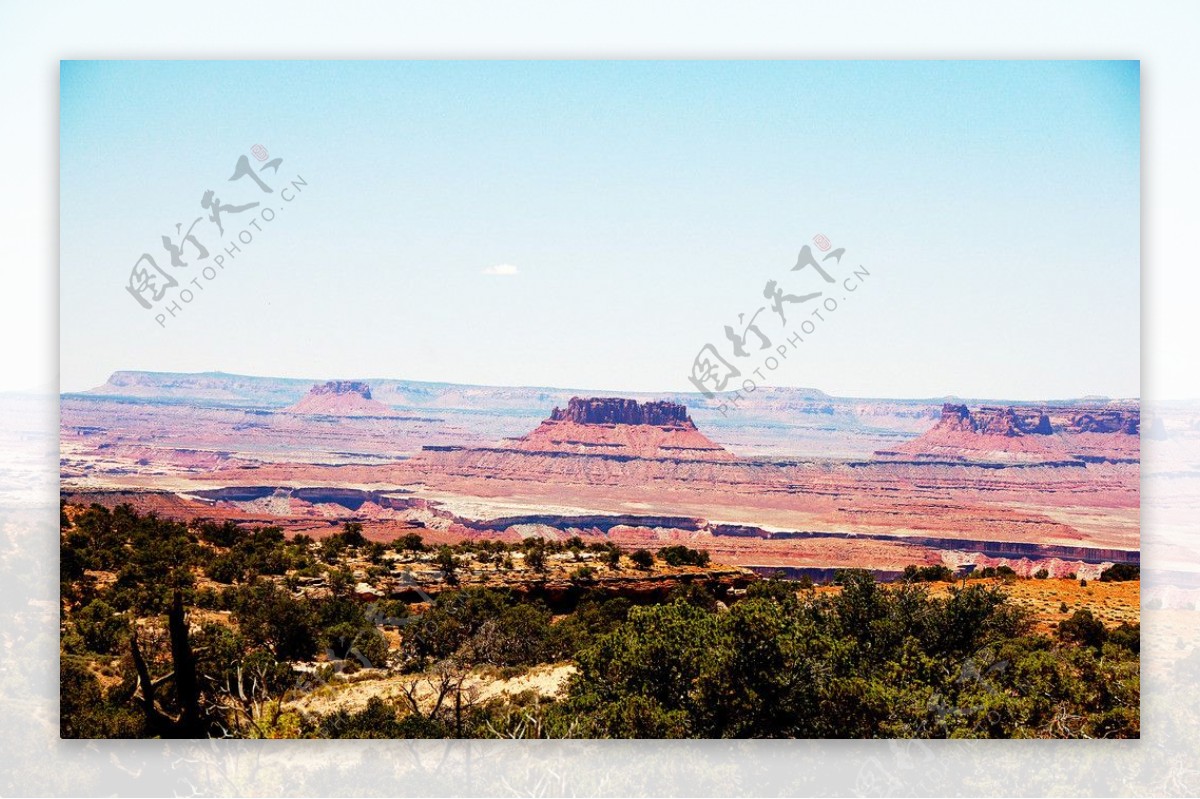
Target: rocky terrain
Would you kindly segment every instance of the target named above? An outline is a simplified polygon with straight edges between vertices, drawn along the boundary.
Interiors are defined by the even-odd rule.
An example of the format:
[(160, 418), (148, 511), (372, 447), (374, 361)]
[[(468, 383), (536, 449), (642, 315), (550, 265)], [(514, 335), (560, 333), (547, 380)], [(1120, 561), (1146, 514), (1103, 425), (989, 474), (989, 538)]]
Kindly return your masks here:
[[(874, 450), (905, 441), (934, 423), (942, 400), (870, 400), (838, 398), (810, 389), (763, 387), (737, 401), (737, 411), (720, 412), (723, 396), (712, 399), (696, 393), (625, 394), (636, 401), (668, 401), (687, 406), (693, 419), (718, 443), (742, 454), (819, 454), (826, 457), (868, 457)], [(300, 444), (279, 412), (299, 402), (319, 380), (244, 376), (219, 373), (182, 374), (124, 371), (114, 373), (104, 384), (84, 392), (63, 395), (64, 421), (81, 426), (104, 426), (116, 423), (138, 435), (138, 418), (151, 408), (170, 408), (176, 415), (181, 404), (213, 422), (197, 432), (216, 437), (249, 415), (254, 423), (239, 437), (251, 451), (268, 452), (275, 446), (296, 450)], [(477, 386), (374, 378), (361, 380), (369, 385), (373, 399), (407, 417), (439, 420), (437, 429), (402, 422), (388, 429), (394, 453), (414, 452), (427, 443), (490, 443), (501, 438), (523, 435), (546, 418), (547, 410), (593, 392), (557, 388)], [(325, 445), (325, 451), (351, 453), (365, 443), (361, 436), (348, 434), (340, 446)]]
[(285, 413), (336, 416), (367, 416), (387, 417), (399, 415), (386, 405), (372, 398), (370, 387), (367, 383), (359, 381), (329, 381), (313, 386), (308, 393), (297, 402), (281, 411)]
[(1034, 463), (1068, 462), (1074, 460), (1137, 463), (1140, 456), (1140, 414), (1136, 408), (1020, 407), (981, 407), (973, 411), (965, 405), (945, 403), (938, 424), (925, 434), (894, 449), (877, 451), (876, 456), (892, 459), (910, 458), (926, 461), (942, 459), (954, 461), (989, 460)]
[[(1076, 401), (1035, 405), (843, 399), (801, 389), (761, 389), (745, 409), (727, 418), (684, 395), (597, 397), (548, 389), (470, 387), (393, 381), (308, 382), (225, 376), (119, 373), (94, 394), (66, 395), (62, 400), (61, 465), (64, 494), (105, 501), (118, 496), (164, 514), (275, 524), (319, 538), (349, 519), (361, 523), (372, 540), (389, 541), (415, 528), (445, 543), (472, 538), (579, 537), (653, 549), (678, 543), (707, 548), (716, 562), (818, 576), (836, 567), (859, 566), (889, 574), (911, 563), (1012, 567), (1024, 576), (1044, 567), (1053, 574), (1094, 574), (1107, 563), (1139, 560), (1139, 410), (1136, 402)], [(382, 404), (391, 414), (359, 415), (364, 403)]]
[(633, 400), (614, 398), (576, 399), (572, 398), (565, 409), (554, 408), (549, 419), (532, 432), (514, 441), (514, 448), (525, 452), (605, 455), (625, 459), (635, 458), (732, 461), (736, 457), (699, 432), (689, 416), (685, 406), (671, 402), (655, 402), (639, 403)]

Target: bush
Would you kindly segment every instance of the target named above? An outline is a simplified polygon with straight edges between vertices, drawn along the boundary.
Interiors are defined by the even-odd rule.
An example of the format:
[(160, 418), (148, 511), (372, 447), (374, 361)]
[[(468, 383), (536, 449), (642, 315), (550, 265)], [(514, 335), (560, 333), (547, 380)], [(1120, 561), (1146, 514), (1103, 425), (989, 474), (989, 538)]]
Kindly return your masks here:
[(350, 547), (360, 547), (366, 545), (367, 541), (363, 534), (363, 527), (361, 523), (353, 522), (346, 522), (338, 536), (343, 544)]
[(1107, 637), (1107, 642), (1126, 649), (1136, 655), (1140, 654), (1140, 623), (1131, 625), (1127, 622), (1122, 622), (1119, 626), (1110, 631)]
[(81, 660), (67, 656), (60, 660), (60, 736), (66, 739), (85, 738), (89, 739), (138, 738), (145, 736), (144, 717), (127, 704), (114, 701), (111, 697), (104, 696), (97, 678)]
[(409, 608), (402, 600), (379, 600), (367, 606), (363, 615), (368, 622), (374, 625), (400, 625), (409, 615)]
[(258, 583), (238, 589), (233, 600), (233, 617), (245, 637), (269, 647), (279, 660), (308, 660), (316, 653), (319, 617), (317, 608), (311, 600), (295, 598), (272, 583)]
[(638, 549), (631, 553), (629, 557), (634, 566), (642, 570), (649, 570), (653, 565), (655, 558), (651, 552), (645, 549)]
[(511, 597), (496, 590), (464, 589), (440, 594), (431, 608), (416, 618), (405, 630), (402, 648), (407, 667), (420, 669), (434, 661), (454, 657), (467, 664), (486, 663), (502, 666), (530, 665), (544, 661), (549, 656), (551, 633), (551, 613), (539, 603), (527, 602), (515, 603)]
[(667, 602), (684, 602), (709, 611), (715, 611), (718, 606), (718, 600), (711, 590), (703, 583), (691, 581), (683, 583), (675, 587), (667, 597)]
[(746, 595), (747, 599), (763, 598), (772, 600), (776, 602), (782, 602), (788, 599), (794, 599), (797, 592), (797, 585), (784, 579), (774, 578), (769, 578), (754, 581), (748, 586)]
[(547, 564), (545, 548), (541, 546), (534, 546), (527, 550), (525, 554), (525, 563), (528, 568), (540, 573), (544, 573), (547, 568)]
[[(1137, 735), (1137, 661), (1114, 646), (1106, 647), (1102, 666), (1088, 650), (1029, 635), (1029, 618), (1012, 606), (1001, 589), (979, 585), (952, 587), (946, 596), (931, 597), (920, 584), (880, 588), (866, 571), (845, 569), (835, 576), (842, 592), (797, 598), (792, 591), (770, 591), (771, 581), (756, 582), (760, 592), (717, 614), (688, 601), (633, 609), (628, 618), (578, 654), (578, 673), (562, 703), (542, 718), (569, 720), (571, 734), (578, 736), (786, 737), (977, 737)], [(1071, 728), (1061, 727), (1064, 710), (1071, 714)]]
[(118, 614), (112, 606), (102, 600), (97, 599), (90, 603), (76, 614), (75, 627), (87, 649), (98, 654), (111, 654), (124, 639), (127, 633), (128, 625), (124, 617)]
[(404, 737), (395, 706), (384, 702), (381, 698), (376, 696), (369, 699), (365, 708), (357, 712), (340, 710), (323, 717), (320, 722), (317, 731), (319, 737), (332, 739), (345, 738), (362, 739), (399, 738)]
[(215, 557), (208, 563), (205, 569), (206, 575), (213, 581), (227, 585), (242, 581), (245, 576), (244, 571), (237, 558), (231, 554), (223, 554)]
[(231, 521), (226, 521), (220, 524), (207, 520), (200, 520), (195, 523), (194, 528), (200, 540), (222, 548), (231, 548), (243, 535), (242, 529), (235, 523)]
[(359, 631), (352, 641), (346, 656), (355, 658), (363, 667), (380, 668), (387, 668), (389, 657), (389, 648), (386, 639), (380, 631), (373, 627), (368, 627)]
[(710, 560), (709, 553), (705, 550), (696, 550), (680, 545), (674, 545), (661, 548), (658, 552), (658, 558), (670, 566), (675, 567), (686, 565), (701, 567), (708, 567)]
[(1101, 582), (1114, 582), (1131, 581), (1140, 579), (1140, 566), (1135, 564), (1122, 564), (1115, 564), (1102, 572), (1099, 578)]
[(522, 603), (504, 607), (497, 616), (483, 621), (468, 641), (462, 651), (466, 662), (507, 667), (533, 665), (549, 660), (549, 643), (551, 636), (551, 612), (538, 604)]
[(420, 534), (414, 533), (409, 533), (397, 540), (394, 545), (395, 549), (399, 552), (419, 553), (426, 549), (423, 538)]
[(435, 559), (435, 563), (442, 572), (447, 583), (453, 585), (457, 583), (457, 572), (460, 564), (453, 551), (450, 546), (442, 546), (439, 549)]
[(942, 564), (924, 566), (910, 565), (905, 567), (903, 574), (903, 579), (909, 582), (950, 582), (954, 580), (954, 574), (949, 568)]
[(1034, 575), (1034, 579), (1044, 580), (1049, 577), (1049, 573), (1047, 569), (1041, 567)]
[(1097, 650), (1101, 649), (1107, 637), (1106, 631), (1102, 622), (1094, 617), (1090, 610), (1082, 609), (1075, 611), (1071, 618), (1063, 621), (1058, 624), (1057, 632), (1060, 639), (1091, 647)]

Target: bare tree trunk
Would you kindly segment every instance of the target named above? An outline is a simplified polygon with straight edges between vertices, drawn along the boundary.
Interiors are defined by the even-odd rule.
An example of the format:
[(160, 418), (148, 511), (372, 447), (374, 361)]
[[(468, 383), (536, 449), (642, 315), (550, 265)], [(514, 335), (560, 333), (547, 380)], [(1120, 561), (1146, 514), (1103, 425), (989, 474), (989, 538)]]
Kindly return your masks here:
[[(131, 636), (130, 647), (141, 692), (141, 702), (150, 734), (167, 738), (198, 738), (207, 737), (199, 704), (200, 694), (196, 660), (191, 650), (181, 593), (176, 589), (168, 615), (168, 622), (171, 644), (173, 671), (156, 682), (151, 678), (149, 669), (140, 650), (136, 628)], [(157, 685), (170, 679), (174, 679), (180, 710), (179, 718), (173, 718), (160, 708), (157, 701)]]
[(191, 650), (181, 591), (175, 589), (173, 596), (172, 605), (168, 615), (168, 621), (177, 695), (181, 710), (181, 714), (177, 726), (177, 736), (186, 738), (205, 737), (199, 703), (200, 693), (195, 658)]
[(151, 736), (157, 736), (164, 735), (170, 729), (171, 719), (161, 712), (156, 705), (156, 688), (140, 650), (137, 633), (135, 625), (130, 642), (131, 654), (138, 677), (141, 694), (141, 702), (147, 725), (147, 730)]

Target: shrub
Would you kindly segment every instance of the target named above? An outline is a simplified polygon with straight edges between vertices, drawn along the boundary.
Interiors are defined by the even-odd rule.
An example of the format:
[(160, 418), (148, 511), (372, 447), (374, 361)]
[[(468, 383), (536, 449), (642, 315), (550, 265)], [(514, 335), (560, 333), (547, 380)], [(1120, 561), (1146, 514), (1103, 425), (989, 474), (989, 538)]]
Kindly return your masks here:
[(646, 549), (638, 549), (631, 553), (629, 557), (632, 563), (638, 568), (642, 570), (649, 570), (653, 565), (655, 558), (653, 554)]
[(710, 561), (709, 553), (705, 550), (697, 550), (681, 545), (673, 545), (661, 548), (658, 552), (658, 558), (670, 566), (675, 567), (686, 565), (701, 567), (707, 567)]
[(537, 572), (542, 573), (546, 571), (547, 567), (546, 553), (544, 547), (536, 546), (527, 550), (525, 557), (525, 563), (527, 567), (532, 569)]
[(97, 678), (79, 658), (63, 657), (60, 662), (60, 734), (62, 738), (139, 738), (145, 736), (144, 716), (129, 706), (120, 704), (104, 696)]
[(233, 617), (245, 637), (270, 647), (279, 660), (307, 660), (317, 652), (317, 638), (319, 617), (317, 609), (311, 600), (294, 598), (270, 582), (239, 588), (233, 599)]
[(449, 546), (443, 546), (439, 548), (435, 561), (438, 567), (442, 572), (447, 583), (453, 585), (457, 583), (457, 573), (460, 563)]
[(242, 581), (245, 577), (243, 568), (234, 555), (230, 554), (224, 554), (215, 557), (208, 563), (205, 569), (206, 575), (213, 581), (227, 585)]
[(911, 565), (904, 567), (903, 578), (909, 582), (949, 582), (954, 580), (954, 574), (949, 568), (941, 564), (923, 566)]
[(322, 718), (316, 733), (322, 738), (368, 738), (372, 739), (405, 737), (404, 728), (398, 720), (396, 707), (377, 697), (371, 697), (363, 710), (355, 712), (339, 710)]
[(767, 599), (777, 602), (782, 602), (788, 599), (794, 599), (797, 592), (797, 585), (784, 579), (768, 578), (752, 582), (747, 588), (746, 597), (750, 599), (760, 598)]
[(1135, 564), (1127, 564), (1122, 563), (1115, 564), (1102, 572), (1099, 578), (1101, 582), (1117, 582), (1137, 580), (1140, 579), (1140, 566)]
[(395, 542), (394, 547), (399, 552), (419, 553), (425, 550), (424, 538), (419, 534), (415, 533), (407, 533)]
[(667, 602), (684, 602), (709, 611), (715, 611), (718, 606), (718, 600), (711, 590), (703, 583), (692, 581), (683, 583), (674, 588), (667, 597)]
[(126, 634), (128, 626), (125, 618), (118, 614), (112, 606), (102, 600), (97, 599), (93, 601), (76, 614), (75, 626), (87, 649), (98, 654), (110, 654), (115, 650)]
[(347, 653), (347, 657), (352, 657), (357, 660), (365, 667), (380, 668), (388, 668), (389, 649), (386, 639), (380, 631), (373, 627), (361, 629), (352, 640), (350, 648)]
[(1094, 617), (1090, 610), (1081, 609), (1075, 611), (1071, 618), (1058, 623), (1057, 633), (1059, 638), (1099, 650), (1108, 636), (1102, 622)]
[(362, 533), (363, 527), (361, 523), (355, 522), (346, 522), (342, 530), (338, 535), (343, 543), (347, 546), (354, 547), (360, 547), (366, 545), (367, 541)]
[(1127, 622), (1123, 622), (1118, 626), (1109, 632), (1107, 638), (1109, 643), (1125, 648), (1135, 655), (1140, 654), (1140, 623), (1131, 625)]

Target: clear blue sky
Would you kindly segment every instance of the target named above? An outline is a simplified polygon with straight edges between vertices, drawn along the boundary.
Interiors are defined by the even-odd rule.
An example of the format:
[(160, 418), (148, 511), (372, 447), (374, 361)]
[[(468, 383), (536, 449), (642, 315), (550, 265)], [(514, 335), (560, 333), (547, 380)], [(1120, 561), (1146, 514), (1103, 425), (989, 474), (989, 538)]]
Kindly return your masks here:
[[(725, 344), (722, 327), (761, 305), (766, 278), (789, 280), (798, 249), (822, 232), (873, 276), (771, 381), (849, 396), (963, 396), (1020, 399), (1139, 394), (1139, 68), (1129, 62), (63, 62), (61, 74), (61, 386), (66, 392), (98, 385), (114, 370), (211, 371), (298, 377), (378, 377), (619, 390), (688, 390), (687, 371), (703, 343)], [(169, 269), (159, 238), (202, 214), (200, 195), (213, 188), (225, 203), (262, 199), (251, 184), (226, 182), (238, 157), (257, 143), (283, 159), (275, 185), (300, 174), (309, 185), (241, 255), (163, 330), (124, 290), (130, 267), (147, 250)]]

